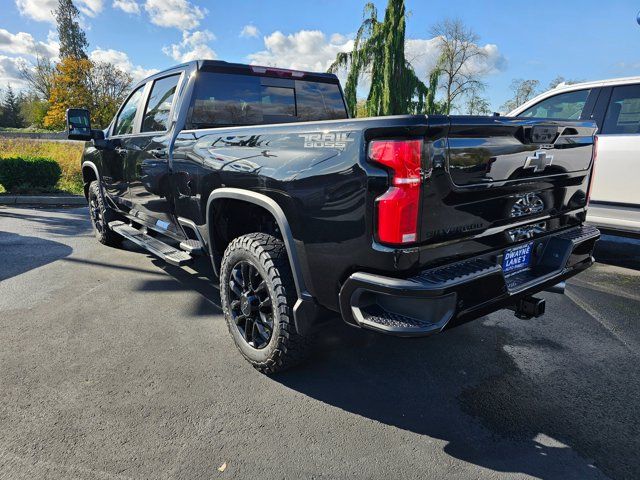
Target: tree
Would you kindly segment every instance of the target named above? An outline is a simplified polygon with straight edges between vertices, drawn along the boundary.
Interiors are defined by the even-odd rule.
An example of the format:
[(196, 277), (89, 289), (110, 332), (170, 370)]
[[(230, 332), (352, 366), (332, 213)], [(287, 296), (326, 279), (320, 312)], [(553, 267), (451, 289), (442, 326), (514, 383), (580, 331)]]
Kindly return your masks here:
[(51, 88), (55, 71), (55, 66), (51, 59), (37, 55), (35, 65), (31, 66), (26, 64), (20, 67), (20, 75), (26, 82), (31, 93), (36, 95), (41, 99), (48, 100), (51, 94)]
[(56, 67), (56, 71), (54, 75), (49, 101), (50, 107), (44, 119), (44, 123), (45, 127), (50, 128), (60, 129), (64, 128), (66, 121), (65, 117), (66, 113), (66, 109), (75, 107), (91, 109), (92, 105), (92, 95), (90, 87), (90, 78), (92, 65), (91, 61), (85, 58), (71, 57), (64, 57)]
[(79, 12), (71, 0), (58, 0), (58, 8), (53, 12), (56, 20), (58, 33), (60, 44), (60, 58), (64, 59), (69, 57), (83, 59), (87, 58), (86, 50), (88, 46), (85, 33), (81, 28), (78, 22)]
[(20, 112), (26, 126), (34, 126), (40, 128), (44, 128), (44, 119), (47, 113), (49, 106), (48, 100), (43, 100), (32, 92), (26, 93), (20, 104)]
[(529, 80), (521, 79), (514, 79), (510, 85), (510, 89), (513, 93), (513, 97), (501, 106), (501, 110), (507, 113), (530, 100), (537, 95), (537, 90), (540, 83), (538, 80), (527, 79)]
[(117, 109), (124, 99), (131, 85), (132, 79), (129, 74), (107, 63), (96, 63), (86, 59), (68, 57), (62, 60), (56, 67), (49, 101), (50, 107), (44, 119), (45, 128), (63, 129), (66, 121), (65, 117), (67, 108), (86, 108), (90, 110), (93, 125), (99, 128), (103, 128), (107, 126), (113, 117)]
[(404, 0), (389, 0), (383, 22), (378, 21), (377, 9), (373, 3), (367, 3), (364, 8), (363, 16), (364, 20), (357, 33), (352, 51), (339, 53), (328, 71), (335, 72), (342, 68), (349, 68), (345, 90), (345, 98), (349, 112), (354, 117), (357, 112), (357, 87), (361, 76), (366, 73), (371, 76), (371, 87), (365, 103), (365, 114), (372, 116), (424, 112), (428, 92), (428, 88), (416, 75), (412, 67), (405, 57), (405, 9)]
[(20, 110), (21, 97), (15, 94), (10, 84), (8, 85), (2, 101), (2, 125), (6, 127), (19, 128), (23, 126), (23, 121)]
[(552, 80), (549, 84), (548, 89), (550, 90), (555, 88), (562, 84), (565, 85), (570, 85), (582, 82), (584, 80), (576, 80), (568, 79), (570, 80), (565, 79), (565, 77), (558, 75), (557, 77)]
[(93, 62), (89, 79), (90, 92), (92, 93), (91, 116), (93, 124), (102, 128), (108, 125), (126, 96), (131, 87), (132, 81), (131, 75), (109, 63), (101, 62)]
[(480, 79), (486, 73), (479, 65), (480, 61), (487, 57), (487, 53), (477, 45), (479, 37), (472, 29), (467, 27), (458, 19), (447, 19), (433, 26), (432, 31), (433, 36), (437, 38), (440, 54), (436, 68), (440, 73), (440, 81), (441, 87), (444, 92), (444, 113), (450, 114), (456, 100), (465, 96), (484, 89), (485, 85)]
[(480, 96), (478, 91), (473, 91), (469, 96), (466, 103), (467, 109), (467, 113), (470, 115), (491, 115), (492, 111), (489, 102), (486, 98)]

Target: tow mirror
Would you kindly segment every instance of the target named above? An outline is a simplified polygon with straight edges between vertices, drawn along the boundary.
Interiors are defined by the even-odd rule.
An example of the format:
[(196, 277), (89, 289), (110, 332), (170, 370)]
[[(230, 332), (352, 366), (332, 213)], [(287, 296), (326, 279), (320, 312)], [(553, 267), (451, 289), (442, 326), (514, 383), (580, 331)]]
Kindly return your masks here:
[(91, 127), (89, 110), (85, 109), (69, 108), (66, 112), (67, 134), (67, 138), (71, 140), (79, 140), (90, 141), (93, 137)]

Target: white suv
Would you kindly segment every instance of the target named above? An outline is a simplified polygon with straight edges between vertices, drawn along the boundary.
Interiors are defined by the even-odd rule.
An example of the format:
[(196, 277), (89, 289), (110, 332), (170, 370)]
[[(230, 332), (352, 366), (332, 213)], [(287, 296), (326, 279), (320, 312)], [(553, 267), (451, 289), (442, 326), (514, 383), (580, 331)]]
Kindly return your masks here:
[(640, 76), (568, 85), (561, 85), (540, 95), (512, 111), (506, 116), (513, 116), (558, 119), (594, 119), (598, 126), (598, 145), (594, 179), (587, 218), (589, 222), (603, 229), (636, 234), (640, 233)]

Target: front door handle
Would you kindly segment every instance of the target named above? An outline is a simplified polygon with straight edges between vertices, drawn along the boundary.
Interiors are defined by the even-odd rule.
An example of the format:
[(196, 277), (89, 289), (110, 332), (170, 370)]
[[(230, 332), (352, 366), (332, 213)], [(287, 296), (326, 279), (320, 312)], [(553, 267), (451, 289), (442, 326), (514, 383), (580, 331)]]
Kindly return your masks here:
[(167, 157), (167, 153), (166, 149), (151, 149), (153, 150), (149, 150), (149, 154), (150, 154), (154, 157), (160, 159), (166, 159)]
[(124, 148), (120, 147), (116, 147), (115, 150), (116, 153), (123, 156), (127, 153), (127, 150)]

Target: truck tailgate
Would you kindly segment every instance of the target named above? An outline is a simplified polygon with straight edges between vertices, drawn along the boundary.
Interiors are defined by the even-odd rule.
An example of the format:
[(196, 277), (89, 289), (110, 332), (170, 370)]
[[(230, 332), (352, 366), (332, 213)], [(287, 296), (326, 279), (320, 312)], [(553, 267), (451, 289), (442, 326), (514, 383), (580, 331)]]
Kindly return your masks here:
[(424, 170), (429, 172), (423, 186), (421, 222), (421, 240), (431, 242), (494, 233), (499, 229), (506, 233), (505, 243), (522, 240), (567, 226), (567, 219), (563, 219), (563, 214), (586, 207), (596, 125), (592, 122), (552, 121), (545, 119), (452, 116), (448, 117), (429, 117), (430, 123), (449, 123), (442, 128), (443, 136), (430, 142)]

